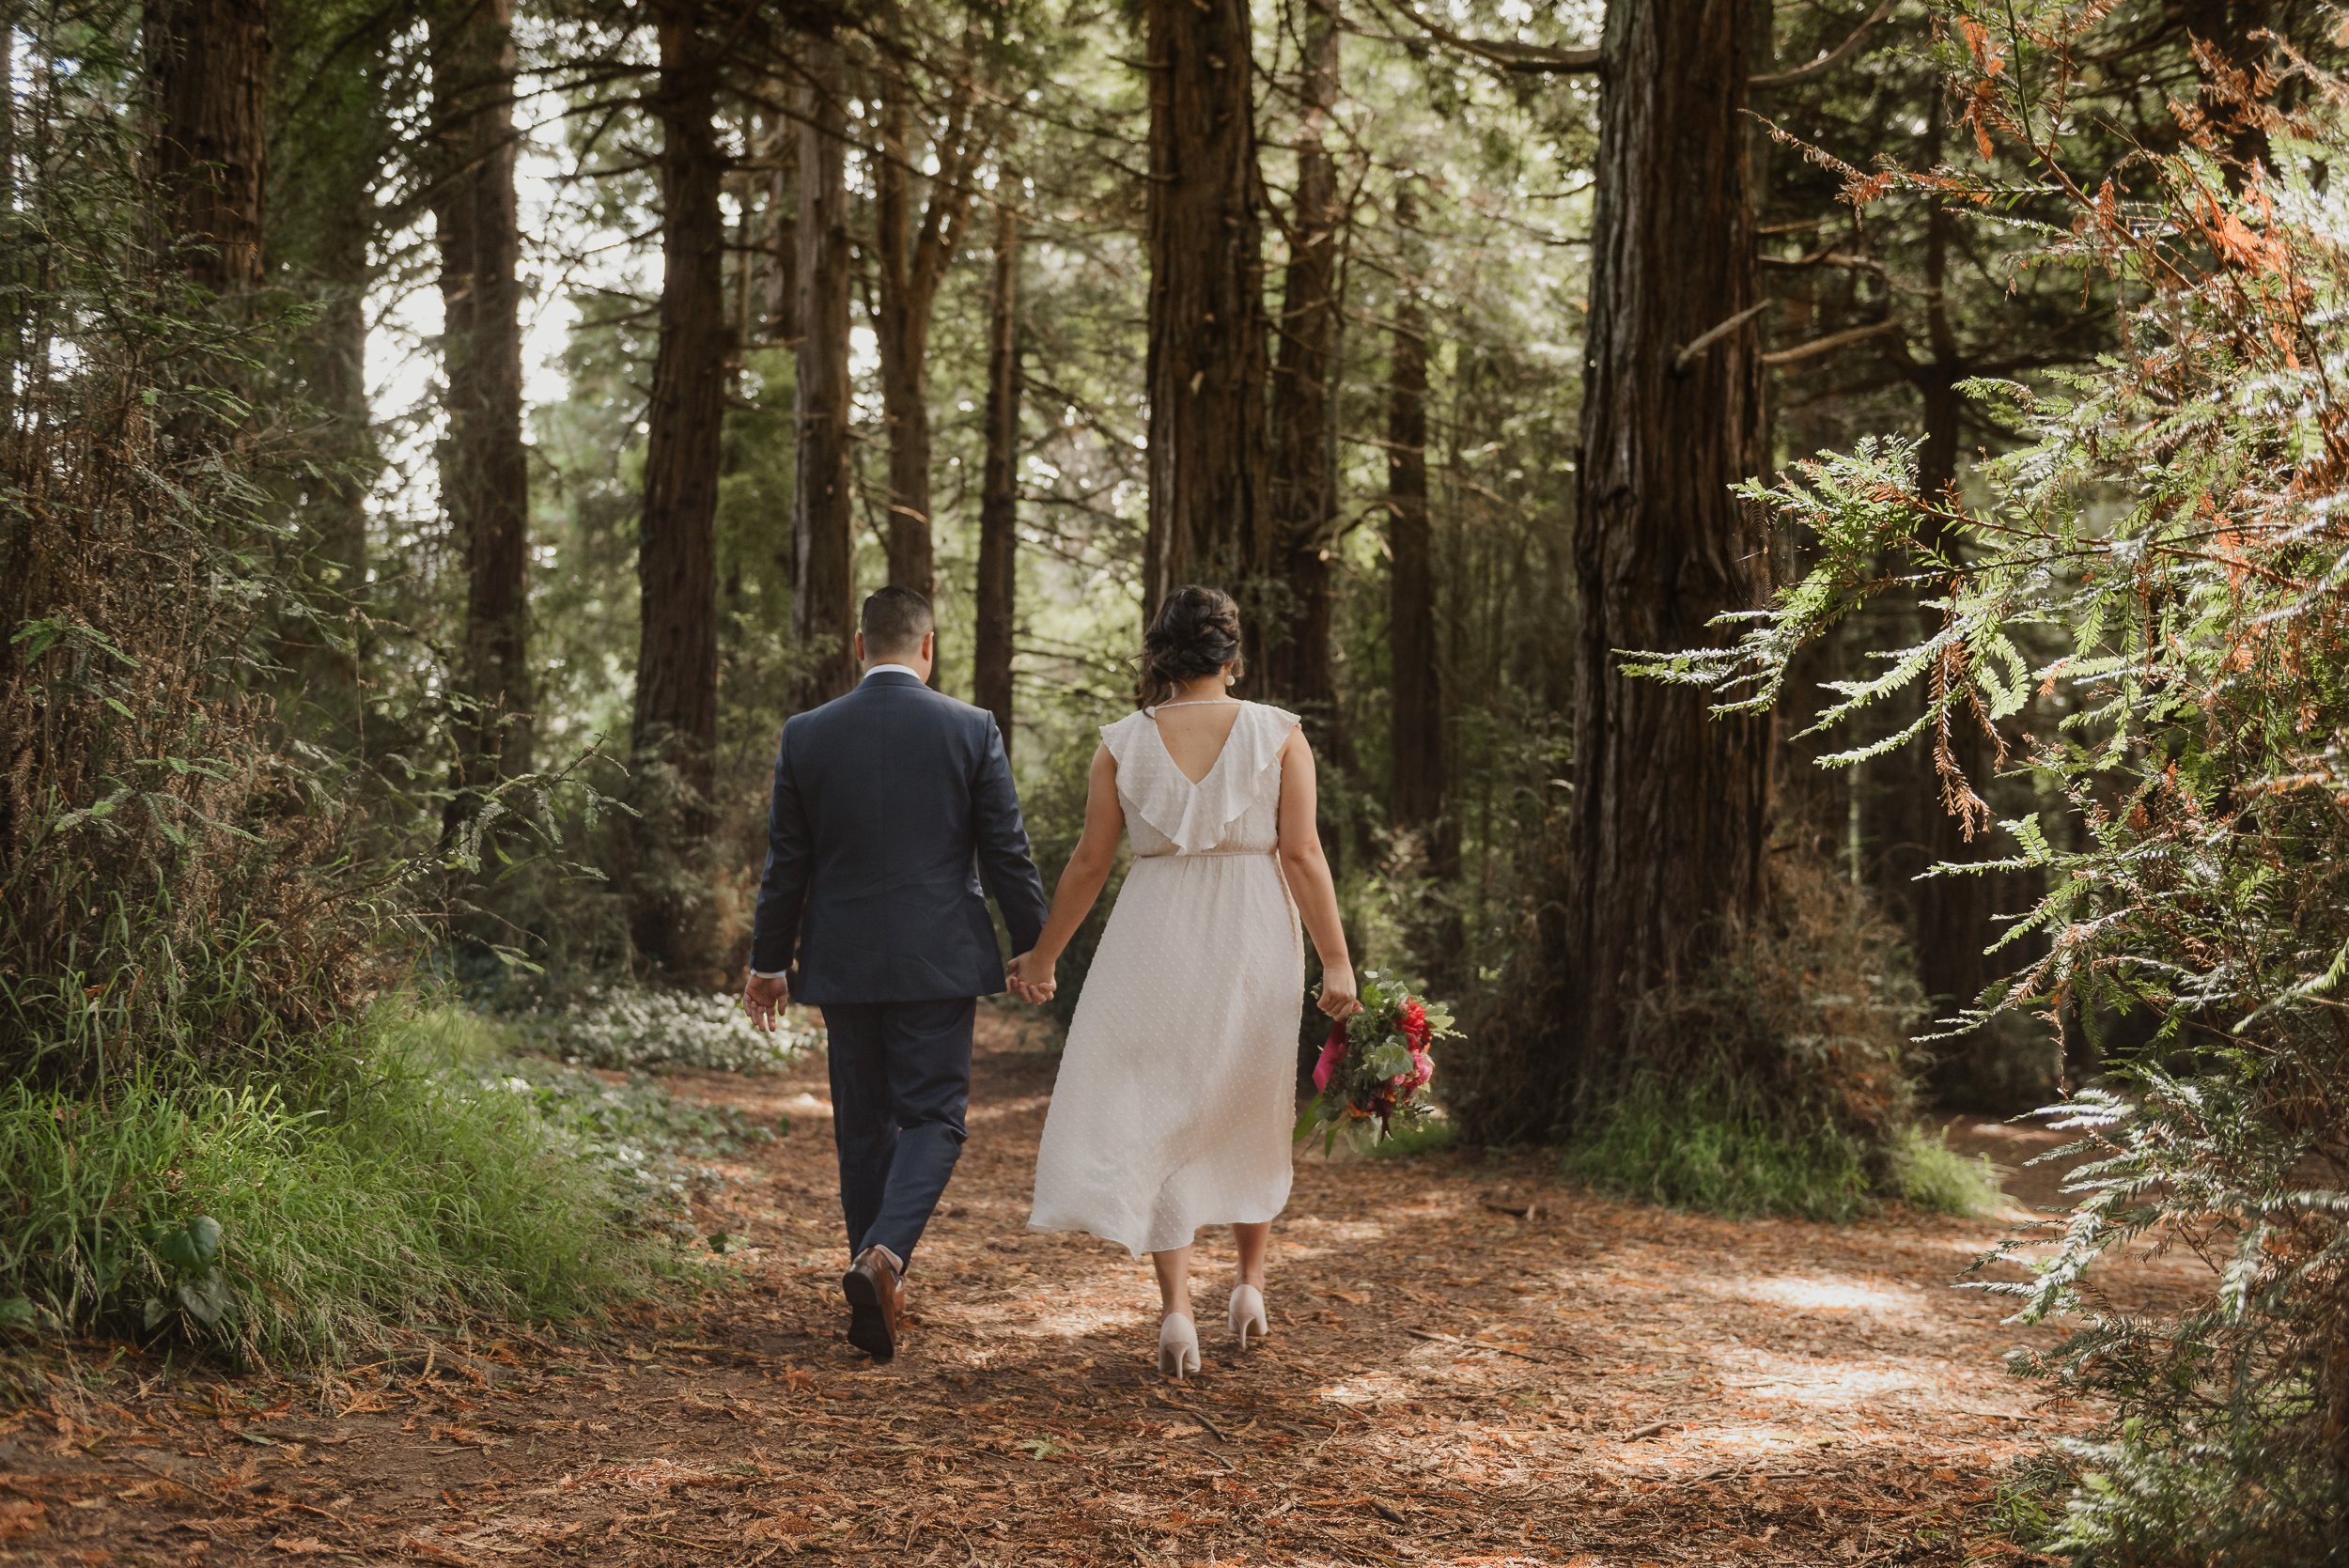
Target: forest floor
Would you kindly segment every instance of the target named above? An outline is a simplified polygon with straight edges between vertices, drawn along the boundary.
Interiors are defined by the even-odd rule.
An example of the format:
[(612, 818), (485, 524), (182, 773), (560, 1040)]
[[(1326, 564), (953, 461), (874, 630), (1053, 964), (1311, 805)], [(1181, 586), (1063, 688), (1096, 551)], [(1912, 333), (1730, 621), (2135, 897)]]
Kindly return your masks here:
[[(276, 1563), (291, 1558), (490, 1565), (567, 1559), (656, 1567), (849, 1558), (887, 1564), (1428, 1565), (1432, 1568), (1622, 1568), (1649, 1563), (1965, 1564), (2023, 1556), (1999, 1533), (2001, 1484), (2051, 1435), (2086, 1429), (2095, 1411), (2044, 1404), (1999, 1358), (2054, 1332), (2002, 1325), (1999, 1301), (1951, 1285), (2003, 1226), (1900, 1214), (1850, 1226), (1711, 1219), (1609, 1202), (1557, 1185), (1542, 1157), (1299, 1157), (1295, 1195), (1275, 1232), (1268, 1341), (1236, 1355), (1220, 1331), (1231, 1265), (1227, 1232), (1200, 1249), (1204, 1374), (1177, 1384), (1155, 1374), (1156, 1302), (1147, 1265), (1090, 1237), (1027, 1233), (1028, 1182), (1057, 1060), (1040, 1028), (983, 1009), (969, 1148), (913, 1270), (910, 1324), (894, 1364), (876, 1367), (845, 1343), (829, 1111), (820, 1057), (782, 1079), (678, 1074), (672, 1091), (793, 1121), (792, 1135), (722, 1167), (704, 1218), (742, 1243), (699, 1298), (643, 1309), (597, 1336), (450, 1342), (327, 1379), (165, 1372), (162, 1354), (51, 1375), (48, 1399), (0, 1420), (0, 1561)], [(2107, 1282), (2123, 1301), (2175, 1296), (2200, 1282), (2189, 1265), (2137, 1264)], [(2015, 1165), (2033, 1137), (1960, 1124), (1955, 1135)]]

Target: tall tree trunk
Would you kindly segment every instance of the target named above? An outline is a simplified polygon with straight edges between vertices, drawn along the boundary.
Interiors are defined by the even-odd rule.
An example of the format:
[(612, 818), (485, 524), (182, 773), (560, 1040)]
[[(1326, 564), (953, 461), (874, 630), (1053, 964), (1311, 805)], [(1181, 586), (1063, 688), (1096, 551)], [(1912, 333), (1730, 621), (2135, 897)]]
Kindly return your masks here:
[[(1762, 902), (1770, 734), (1767, 720), (1715, 721), (1704, 692), (1624, 676), (1615, 649), (1677, 650), (1715, 641), (1714, 616), (1756, 606), (1767, 588), (1765, 530), (1728, 488), (1760, 468), (1761, 371), (1751, 327), (1744, 324), (1691, 353), (1687, 349), (1756, 303), (1743, 119), (1752, 18), (1750, 0), (1616, 0), (1608, 9), (1575, 558), (1580, 613), (1574, 728), (1574, 803), (1563, 907), (1554, 1056), (1541, 1064), (1513, 1111), (1521, 1121), (1595, 1110), (1628, 1074), (1622, 1036), (1633, 1002), (1677, 966), (1699, 962), (1713, 932), (1750, 917)], [(1641, 1063), (1670, 1075), (1693, 1063)]]
[(793, 632), (806, 661), (796, 706), (808, 708), (846, 693), (854, 684), (853, 494), (849, 440), (850, 381), (848, 346), (851, 263), (845, 176), (846, 69), (839, 44), (829, 39), (809, 38), (803, 62), (797, 225), (798, 254), (797, 456), (795, 482), (796, 577)]
[(770, 163), (767, 182), (765, 246), (762, 256), (765, 296), (760, 338), (770, 344), (787, 344), (797, 337), (797, 235), (794, 215), (800, 131), (795, 122), (780, 116), (768, 117), (764, 153)]
[(722, 268), (726, 236), (719, 196), (725, 165), (713, 127), (717, 71), (696, 29), (698, 8), (685, 0), (664, 0), (656, 12), (661, 70), (649, 105), (661, 123), (662, 276), (659, 345), (653, 375), (638, 556), (641, 632), (630, 743), (645, 791), (632, 933), (640, 951), (675, 973), (700, 963), (697, 907), (679, 870), (698, 855), (712, 822), (716, 730), (715, 513), (730, 340)]
[(441, 252), (447, 431), (440, 465), (443, 500), (465, 560), (468, 584), (465, 644), (455, 676), (463, 711), (459, 727), (461, 784), (476, 788), (529, 768), (525, 723), (507, 722), (530, 709), (527, 632), (528, 474), (522, 437), (522, 359), (513, 115), (512, 0), (478, 0), (434, 42), (436, 118), (444, 129), (435, 226)]
[(172, 241), (185, 247), (181, 264), (190, 279), (219, 295), (261, 279), (266, 172), (266, 114), (271, 42), (267, 0), (159, 0), (148, 15), (158, 123), (153, 150), (155, 174), (171, 206)]
[(1446, 759), (1435, 619), (1435, 581), (1427, 488), (1427, 323), (1414, 266), (1415, 197), (1407, 183), (1396, 193), (1394, 219), (1403, 245), (1404, 276), (1398, 287), (1392, 335), (1388, 434), (1392, 773), (1390, 811), (1396, 827), (1423, 830), (1445, 814)]
[(981, 142), (972, 115), (973, 79), (967, 69), (941, 127), (928, 142), (936, 163), (916, 224), (910, 160), (912, 119), (902, 81), (886, 84), (881, 126), (882, 157), (874, 164), (875, 256), (878, 277), (874, 319), (888, 448), (889, 494), (886, 547), (890, 582), (934, 599), (936, 591), (930, 474), (932, 456), (927, 351), (937, 293), (959, 247), (973, 197), (968, 175)]
[(4, 101), (0, 102), (0, 434), (14, 429), (17, 367), (24, 364), (24, 295), (19, 291), (31, 282), (24, 274), (23, 255), (17, 244), (19, 108), (15, 53), (20, 0), (0, 0), (0, 78), (9, 84)]
[(994, 715), (1007, 749), (1012, 745), (1014, 707), (1013, 669), (1017, 559), (1017, 512), (1021, 381), (1018, 306), (1020, 256), (1019, 220), (1009, 196), (998, 201), (989, 320), (985, 461), (982, 481), (975, 612), (973, 702)]
[(1335, 252), (1339, 219), (1336, 168), (1322, 137), (1336, 102), (1339, 82), (1339, 36), (1330, 0), (1306, 0), (1295, 198), (1289, 214), (1290, 246), (1279, 328), (1278, 364), (1272, 380), (1271, 449), (1267, 503), (1272, 587), (1263, 595), (1254, 641), (1263, 679), (1257, 690), (1298, 709), (1326, 751), (1337, 726), (1338, 711), (1330, 652), (1331, 579), (1329, 558), (1335, 497), (1330, 436), (1331, 367), (1338, 325)]
[(1247, 0), (1145, 0), (1150, 113), (1146, 228), (1150, 280), (1146, 353), (1148, 518), (1144, 552), (1145, 614), (1174, 587), (1194, 579), (1247, 592), (1265, 569), (1266, 396), (1267, 367), (1251, 85), (1252, 39)]
[(910, 116), (900, 84), (889, 86), (881, 124), (882, 155), (874, 167), (875, 245), (878, 275), (875, 326), (888, 450), (888, 508), (886, 540), (889, 582), (934, 598), (934, 555), (930, 491), (931, 432), (927, 401), (926, 346), (930, 323), (928, 301), (919, 288), (912, 249), (911, 175), (908, 167)]

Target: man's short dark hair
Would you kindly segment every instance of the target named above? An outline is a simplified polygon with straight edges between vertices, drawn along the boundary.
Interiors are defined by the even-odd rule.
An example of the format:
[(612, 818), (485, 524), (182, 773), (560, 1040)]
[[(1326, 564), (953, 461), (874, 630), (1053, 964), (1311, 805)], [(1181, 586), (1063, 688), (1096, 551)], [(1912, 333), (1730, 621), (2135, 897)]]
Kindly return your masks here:
[(891, 655), (911, 655), (917, 653), (923, 637), (934, 630), (935, 617), (928, 600), (909, 588), (892, 585), (877, 590), (863, 602), (859, 627), (863, 637), (868, 660), (879, 660)]

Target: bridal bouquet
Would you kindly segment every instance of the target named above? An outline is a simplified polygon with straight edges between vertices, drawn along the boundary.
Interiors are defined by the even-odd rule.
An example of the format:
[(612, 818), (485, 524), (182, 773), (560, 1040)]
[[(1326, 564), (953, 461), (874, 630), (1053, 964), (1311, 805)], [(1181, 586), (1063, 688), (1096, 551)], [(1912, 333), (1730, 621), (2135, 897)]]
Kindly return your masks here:
[(1435, 1038), (1458, 1038), (1448, 1006), (1410, 995), (1399, 980), (1365, 970), (1359, 995), (1362, 1007), (1348, 1019), (1333, 1024), (1312, 1076), (1317, 1094), (1303, 1110), (1293, 1135), (1299, 1141), (1323, 1130), (1325, 1154), (1342, 1130), (1359, 1144), (1373, 1145), (1392, 1132), (1396, 1118), (1408, 1124), (1424, 1119), (1430, 1112), (1419, 1097), (1435, 1072), (1430, 1048)]

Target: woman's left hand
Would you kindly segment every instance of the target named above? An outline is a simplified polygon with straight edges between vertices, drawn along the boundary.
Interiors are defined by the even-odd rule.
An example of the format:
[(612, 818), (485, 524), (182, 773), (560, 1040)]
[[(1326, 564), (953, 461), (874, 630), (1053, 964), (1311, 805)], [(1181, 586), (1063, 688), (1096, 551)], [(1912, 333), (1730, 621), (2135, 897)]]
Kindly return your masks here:
[(1353, 972), (1350, 966), (1325, 969), (1318, 1001), (1319, 1009), (1335, 1021), (1342, 1021), (1361, 1009)]

